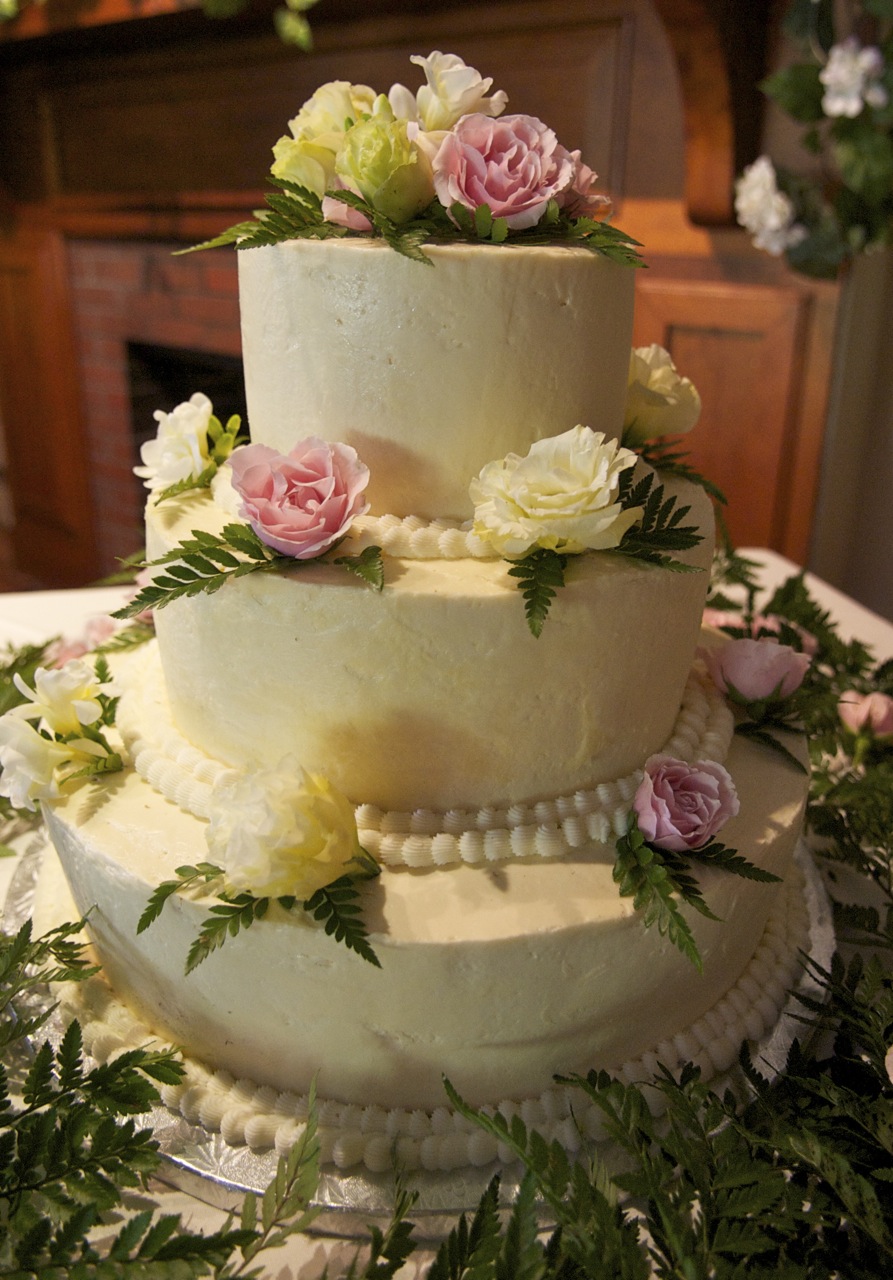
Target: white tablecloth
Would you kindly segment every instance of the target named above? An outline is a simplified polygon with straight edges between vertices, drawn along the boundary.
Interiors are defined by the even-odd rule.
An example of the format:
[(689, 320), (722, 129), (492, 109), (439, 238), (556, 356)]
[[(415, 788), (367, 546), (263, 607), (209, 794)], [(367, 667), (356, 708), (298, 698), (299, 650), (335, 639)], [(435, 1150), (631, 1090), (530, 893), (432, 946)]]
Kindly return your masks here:
[[(126, 597), (127, 591), (118, 587), (80, 590), (0, 594), (0, 644), (10, 643), (16, 646), (30, 642), (42, 642), (59, 634), (76, 638), (91, 617), (112, 612)], [(309, 1237), (289, 1241), (285, 1249), (267, 1256), (264, 1274), (276, 1280), (317, 1280), (328, 1262), (330, 1277), (336, 1277), (345, 1271), (356, 1248), (354, 1243)], [(812, 575), (807, 575), (807, 583), (816, 600), (831, 613), (845, 639), (859, 639), (871, 646), (877, 659), (893, 658), (893, 626)], [(164, 1213), (182, 1213), (195, 1228), (206, 1230), (222, 1225), (223, 1214), (180, 1192), (158, 1185), (154, 1189)], [(761, 582), (768, 592), (799, 571), (796, 565), (773, 552), (747, 549), (742, 553), (759, 562)], [(418, 1276), (430, 1255), (420, 1250), (400, 1273), (401, 1279)], [(0, 904), (4, 901), (15, 864), (9, 858), (0, 860)]]

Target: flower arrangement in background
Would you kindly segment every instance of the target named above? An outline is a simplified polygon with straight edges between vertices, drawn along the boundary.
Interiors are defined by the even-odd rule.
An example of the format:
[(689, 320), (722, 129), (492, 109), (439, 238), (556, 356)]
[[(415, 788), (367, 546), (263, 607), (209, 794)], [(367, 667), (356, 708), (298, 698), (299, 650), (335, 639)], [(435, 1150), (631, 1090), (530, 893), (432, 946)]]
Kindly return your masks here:
[(848, 0), (842, 5), (830, 0), (793, 0), (785, 20), (785, 30), (803, 51), (803, 59), (774, 73), (761, 86), (769, 98), (804, 128), (802, 146), (817, 159), (811, 176), (776, 167), (768, 156), (760, 156), (737, 180), (735, 205), (738, 221), (750, 232), (757, 247), (777, 256), (784, 255), (791, 267), (811, 276), (833, 278), (852, 257), (893, 243), (893, 0)]

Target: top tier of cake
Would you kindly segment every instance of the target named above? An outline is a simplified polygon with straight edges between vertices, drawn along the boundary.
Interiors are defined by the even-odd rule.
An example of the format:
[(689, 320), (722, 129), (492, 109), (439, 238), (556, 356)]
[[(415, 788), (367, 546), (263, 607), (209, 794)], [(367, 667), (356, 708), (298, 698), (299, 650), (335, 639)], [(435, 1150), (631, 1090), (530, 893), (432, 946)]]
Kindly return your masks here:
[(429, 266), (404, 258), (381, 241), (298, 240), (239, 252), (239, 284), (248, 415), (252, 439), (285, 452), (307, 435), (352, 445), (372, 472), (368, 493), (372, 514), (466, 519), (473, 513), (467, 486), (486, 463), (512, 452), (525, 455), (533, 441), (558, 435), (580, 423), (614, 438), (622, 428), (632, 330), (634, 271), (580, 247), (428, 246)]

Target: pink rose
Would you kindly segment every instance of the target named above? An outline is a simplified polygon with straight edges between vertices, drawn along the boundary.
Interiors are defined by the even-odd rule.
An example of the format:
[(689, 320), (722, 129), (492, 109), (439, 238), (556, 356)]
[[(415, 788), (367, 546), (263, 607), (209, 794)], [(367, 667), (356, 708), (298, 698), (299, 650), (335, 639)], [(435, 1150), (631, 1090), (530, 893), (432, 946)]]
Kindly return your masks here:
[(645, 773), (632, 802), (640, 830), (648, 842), (673, 852), (683, 852), (697, 849), (708, 843), (725, 823), (739, 812), (739, 802), (732, 778), (722, 765), (711, 762), (687, 763), (669, 756), (659, 754), (649, 758), (645, 765)]
[(744, 703), (752, 703), (766, 700), (779, 701), (789, 697), (801, 684), (810, 663), (810, 656), (770, 639), (754, 639), (744, 638), (731, 640), (717, 649), (700, 649), (699, 654), (704, 660), (714, 682), (719, 690)]
[(347, 204), (331, 196), (325, 195), (321, 203), (321, 210), (323, 218), (327, 221), (354, 231), (365, 232), (372, 230), (372, 224), (366, 215)]
[(533, 116), (517, 115), (493, 118), (480, 114), (471, 114), (462, 118), (444, 139), (434, 157), (433, 164), (435, 192), (442, 205), (448, 209), (456, 202), (473, 211), (480, 205), (488, 205), (494, 217), (504, 217), (511, 229), (532, 228), (541, 218), (549, 200), (568, 189), (574, 181), (575, 161), (569, 152), (557, 142), (554, 132)]
[(574, 164), (574, 175), (571, 184), (560, 196), (558, 202), (568, 216), (572, 218), (588, 217), (594, 219), (608, 217), (612, 208), (612, 202), (610, 198), (593, 190), (598, 176), (582, 161), (579, 150), (570, 153)]
[(108, 615), (97, 615), (88, 620), (83, 635), (78, 638), (62, 638), (52, 641), (46, 648), (44, 659), (47, 666), (61, 669), (70, 660), (80, 658), (96, 649), (110, 639), (117, 629), (117, 623)]
[(245, 446), (235, 450), (230, 459), (233, 487), (243, 500), (240, 512), (263, 543), (280, 552), (301, 560), (315, 558), (332, 546), (348, 529), (353, 520), (369, 508), (362, 496), (369, 480), (369, 469), (360, 462), (354, 449), (339, 443), (334, 444), (312, 437), (297, 444), (288, 455), (280, 454), (270, 447), (258, 444)]
[(864, 695), (852, 690), (843, 693), (838, 702), (838, 712), (843, 725), (855, 735), (867, 733), (878, 739), (893, 740), (893, 698), (878, 691)]

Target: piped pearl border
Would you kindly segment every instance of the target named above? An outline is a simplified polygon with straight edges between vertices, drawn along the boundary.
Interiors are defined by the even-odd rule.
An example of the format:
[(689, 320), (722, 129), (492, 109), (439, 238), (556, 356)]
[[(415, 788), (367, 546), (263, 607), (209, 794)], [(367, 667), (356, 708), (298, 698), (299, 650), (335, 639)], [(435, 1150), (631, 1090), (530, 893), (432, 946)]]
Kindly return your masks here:
[[(803, 873), (795, 862), (783, 888), (773, 899), (763, 936), (744, 972), (717, 1004), (696, 1021), (614, 1072), (629, 1083), (644, 1084), (658, 1076), (661, 1065), (676, 1074), (685, 1062), (694, 1062), (706, 1081), (733, 1066), (743, 1040), (760, 1040), (775, 1024), (801, 969), (801, 951), (808, 951), (810, 923)], [(431, 1112), (353, 1105), (321, 1100), (317, 1104), (322, 1162), (346, 1169), (362, 1166), (376, 1173), (396, 1165), (404, 1169), (448, 1170), (514, 1160), (513, 1153), (446, 1105)], [(186, 1074), (180, 1083), (160, 1088), (165, 1106), (209, 1131), (218, 1132), (229, 1145), (286, 1153), (301, 1136), (309, 1110), (306, 1096), (259, 1085), (186, 1059)], [(86, 1049), (100, 1064), (129, 1049), (159, 1041), (116, 999), (100, 976), (79, 984), (65, 984), (60, 991), (68, 1013), (80, 1020)], [(501, 1102), (493, 1108), (509, 1119), (516, 1114), (549, 1141), (555, 1139), (573, 1155), (588, 1141), (605, 1140), (603, 1113), (578, 1090), (556, 1086), (533, 1099)], [(646, 1095), (655, 1115), (663, 1109), (663, 1095), (649, 1088)]]
[[(470, 810), (394, 812), (359, 803), (355, 811), (361, 844), (386, 867), (435, 868), (463, 863), (477, 865), (527, 857), (554, 858), (563, 856), (591, 841), (610, 842), (626, 831), (632, 799), (643, 774), (639, 769), (622, 778), (528, 805)], [(241, 775), (198, 751), (176, 729), (169, 709), (157, 645), (151, 644), (137, 657), (119, 706), (116, 722), (139, 775), (156, 791), (195, 817), (208, 820), (213, 810), (215, 788), (229, 785)], [(690, 674), (672, 735), (662, 752), (686, 761), (707, 760), (721, 763), (726, 759), (733, 732), (733, 715), (699, 663)]]
[(379, 517), (366, 516), (358, 518), (351, 527), (349, 537), (360, 549), (373, 545), (379, 545), (384, 552), (396, 558), (409, 559), (500, 559), (492, 544), (472, 533), (471, 522), (446, 519), (426, 520), (418, 516), (400, 517), (393, 515), (384, 515)]

